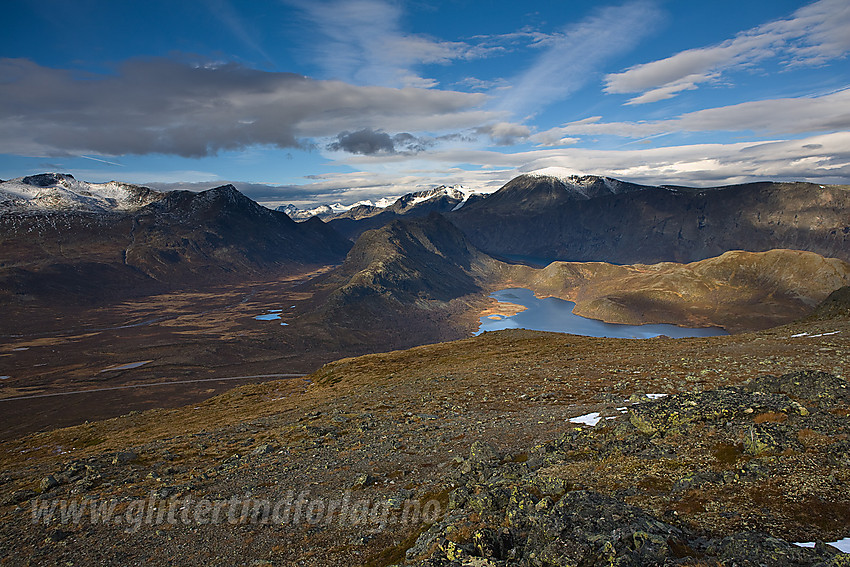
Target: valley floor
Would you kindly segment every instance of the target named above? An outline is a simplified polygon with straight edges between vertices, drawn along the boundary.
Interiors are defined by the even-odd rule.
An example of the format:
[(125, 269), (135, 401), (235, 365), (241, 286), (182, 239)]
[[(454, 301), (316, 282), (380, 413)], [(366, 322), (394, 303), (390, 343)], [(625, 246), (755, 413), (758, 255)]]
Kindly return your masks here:
[[(0, 438), (7, 440), (34, 431), (50, 429), (157, 407), (178, 407), (206, 399), (240, 384), (255, 382), (281, 377), (275, 375), (308, 373), (345, 353), (307, 349), (283, 324), (303, 312), (313, 293), (304, 285), (331, 267), (326, 267), (291, 276), (206, 289), (142, 297), (108, 305), (10, 303), (3, 308), (7, 313), (0, 325), (0, 405), (5, 417), (0, 426)], [(280, 320), (265, 321), (254, 318), (279, 309)], [(80, 392), (70, 396), (58, 395), (69, 392)]]

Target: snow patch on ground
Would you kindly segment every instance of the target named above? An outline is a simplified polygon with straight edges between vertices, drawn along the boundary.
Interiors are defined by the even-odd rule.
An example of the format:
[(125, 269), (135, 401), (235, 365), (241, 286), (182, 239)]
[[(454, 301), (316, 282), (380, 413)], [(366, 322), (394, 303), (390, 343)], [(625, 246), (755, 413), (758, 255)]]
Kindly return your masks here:
[(799, 338), (803, 337), (814, 338), (833, 335), (841, 333), (839, 331), (833, 331), (831, 332), (827, 332), (811, 335), (807, 332), (803, 332), (792, 335), (790, 338)]
[[(830, 545), (840, 550), (845, 553), (850, 553), (850, 538), (844, 538), (846, 539), (839, 540), (835, 542), (826, 542)], [(815, 542), (795, 542), (794, 544), (801, 547), (808, 547), (812, 548), (815, 546)]]
[(594, 426), (602, 419), (599, 412), (594, 412), (580, 416), (574, 417), (569, 419), (569, 422), (573, 423), (586, 425), (590, 426)]

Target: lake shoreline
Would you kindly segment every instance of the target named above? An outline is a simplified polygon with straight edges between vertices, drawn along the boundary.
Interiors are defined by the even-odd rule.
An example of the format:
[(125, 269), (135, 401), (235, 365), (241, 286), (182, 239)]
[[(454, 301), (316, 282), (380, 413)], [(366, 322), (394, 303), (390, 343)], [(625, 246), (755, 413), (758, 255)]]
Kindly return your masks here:
[(479, 315), (479, 326), (475, 335), (485, 332), (513, 328), (566, 333), (586, 336), (637, 339), (665, 336), (672, 338), (704, 337), (730, 334), (720, 327), (688, 327), (665, 323), (649, 323), (638, 325), (625, 324), (586, 317), (573, 313), (577, 303), (550, 295), (538, 297), (532, 290), (525, 288), (506, 288), (491, 293), (489, 297), (497, 301), (497, 305), (481, 311)]

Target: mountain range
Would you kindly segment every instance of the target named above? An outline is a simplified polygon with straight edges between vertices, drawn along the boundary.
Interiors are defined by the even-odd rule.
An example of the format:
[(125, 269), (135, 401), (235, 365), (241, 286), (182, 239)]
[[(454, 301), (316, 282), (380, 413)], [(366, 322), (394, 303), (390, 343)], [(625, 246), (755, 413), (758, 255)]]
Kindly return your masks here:
[[(587, 175), (564, 175), (546, 168), (538, 172), (518, 176), (490, 195), (476, 194), (462, 203), (445, 191), (421, 202), (411, 193), (385, 209), (358, 207), (326, 217), (327, 223), (348, 238), (354, 239), (367, 229), (376, 228), (398, 218), (427, 216), (430, 212), (441, 212), (481, 250), (497, 257), (529, 259), (543, 265), (553, 261), (602, 261), (620, 263), (690, 262), (717, 256), (731, 250), (765, 251), (776, 248), (805, 250), (850, 261), (850, 186), (767, 182), (704, 188), (638, 185), (606, 177)], [(414, 202), (413, 208), (401, 205)]]
[(297, 224), (286, 215), (261, 206), (228, 185), (201, 192), (178, 191), (161, 193), (143, 187), (114, 183), (98, 185), (76, 181), (71, 175), (45, 174), (0, 183), (0, 192), (6, 205), (0, 214), (0, 292), (10, 297), (63, 300), (64, 293), (90, 300), (252, 278), (262, 274), (291, 272), (306, 267), (340, 262), (352, 244), (317, 219)]
[[(228, 185), (198, 193), (179, 191), (164, 193), (123, 183), (87, 184), (65, 174), (41, 174), (0, 183), (0, 289), (12, 296), (57, 297), (68, 291), (84, 297), (95, 280), (106, 297), (255, 277), (265, 274), (291, 272), (306, 266), (337, 264), (347, 258), (341, 268), (316, 281), (318, 295), (328, 303), (315, 307), (316, 317), (362, 324), (356, 313), (365, 310), (384, 319), (411, 306), (436, 314), (435, 304), (481, 293), (490, 281), (536, 281), (542, 292), (578, 301), (577, 312), (623, 322), (666, 319), (718, 321), (716, 317), (697, 316), (679, 301), (673, 308), (665, 303), (706, 278), (694, 276), (703, 267), (617, 270), (592, 263), (624, 264), (691, 263), (719, 257), (712, 265), (723, 266), (731, 282), (743, 272), (755, 274), (743, 287), (772, 284), (758, 278), (759, 270), (775, 271), (777, 257), (798, 268), (797, 273), (823, 278), (811, 257), (777, 252), (772, 256), (725, 255), (734, 250), (761, 252), (776, 249), (808, 251), (830, 259), (850, 260), (850, 188), (803, 183), (761, 183), (704, 189), (644, 186), (598, 176), (559, 175), (546, 170), (517, 177), (489, 196), (455, 186), (444, 186), (399, 197), (388, 207), (357, 205), (324, 220), (314, 217), (296, 223), (287, 214), (262, 207)], [(522, 268), (505, 268), (518, 257), (591, 263), (578, 268), (550, 267), (560, 280), (520, 274)], [(735, 322), (734, 328), (762, 328), (778, 318), (765, 312), (763, 321)], [(823, 299), (825, 290), (819, 288), (808, 304)], [(649, 271), (665, 282), (650, 282)], [(599, 285), (604, 274), (614, 284)], [(800, 304), (787, 313), (799, 313)]]
[(352, 206), (332, 205), (323, 205), (309, 211), (293, 211), (287, 207), (283, 207), (293, 218), (302, 220), (314, 214), (324, 220), (338, 232), (348, 238), (354, 240), (367, 230), (381, 227), (396, 219), (403, 218), (423, 218), (433, 212), (446, 213), (458, 210), (468, 204), (484, 198), (485, 194), (476, 192), (459, 185), (448, 186), (442, 185), (432, 189), (409, 193), (393, 200), (387, 199), (381, 204), (359, 203)]

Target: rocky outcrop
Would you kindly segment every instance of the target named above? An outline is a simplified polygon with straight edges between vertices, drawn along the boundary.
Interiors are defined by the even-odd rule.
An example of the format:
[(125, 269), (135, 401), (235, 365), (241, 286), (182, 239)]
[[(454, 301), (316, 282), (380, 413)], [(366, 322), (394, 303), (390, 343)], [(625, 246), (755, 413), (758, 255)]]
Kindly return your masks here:
[[(710, 564), (737, 565), (846, 565), (850, 557), (821, 542), (811, 550), (788, 542), (845, 537), (850, 529), (850, 510), (844, 497), (850, 463), (848, 388), (846, 381), (829, 373), (804, 371), (778, 376), (764, 376), (739, 387), (676, 395), (635, 403), (621, 417), (605, 420), (595, 427), (577, 429), (555, 442), (539, 445), (526, 454), (495, 456), (495, 448), (475, 445), (454, 474), (447, 516), (424, 532), (407, 552), (407, 559), (423, 567), (471, 565), (581, 566)], [(816, 502), (806, 496), (817, 492)]]

